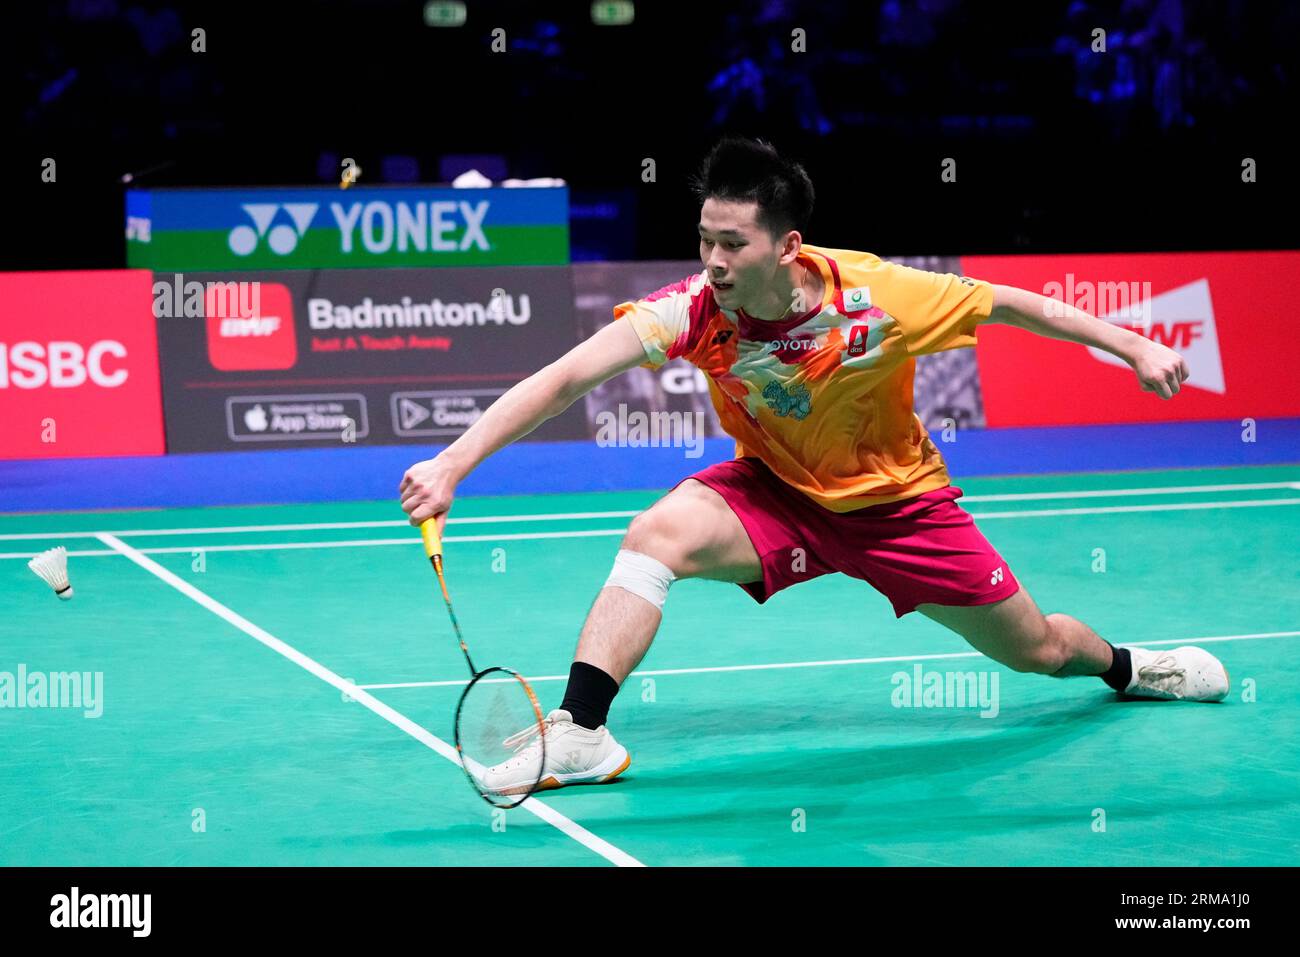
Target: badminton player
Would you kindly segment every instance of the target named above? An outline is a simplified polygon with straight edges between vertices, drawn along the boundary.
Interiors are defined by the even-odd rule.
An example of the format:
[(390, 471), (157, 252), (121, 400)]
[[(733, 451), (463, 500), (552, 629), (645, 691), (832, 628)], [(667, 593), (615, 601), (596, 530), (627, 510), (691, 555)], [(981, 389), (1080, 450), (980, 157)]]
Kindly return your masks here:
[[(980, 323), (1006, 323), (1048, 337), (1104, 349), (1129, 363), (1142, 389), (1169, 400), (1189, 373), (1176, 351), (1070, 307), (1048, 310), (1045, 297), (1030, 291), (902, 266), (865, 252), (809, 246), (802, 240), (815, 195), (807, 173), (763, 142), (729, 137), (714, 146), (693, 183), (701, 205), (698, 227), (702, 271), (614, 309), (616, 320), (500, 397), (473, 426), (437, 457), (411, 466), (400, 484), (402, 506), (414, 525), (434, 515), (444, 524), (458, 482), (489, 455), (525, 435), (608, 379), (638, 364), (651, 369), (680, 356), (703, 371), (722, 426), (737, 442), (737, 456), (684, 478), (650, 508), (634, 518), (582, 628), (563, 701), (548, 717), (544, 787), (603, 782), (625, 771), (631, 760), (605, 724), (620, 684), (647, 654), (672, 583), (689, 577), (735, 583), (761, 604), (781, 589), (836, 571), (863, 581), (887, 597), (897, 617), (916, 611), (960, 635), (976, 650), (1015, 671), (1056, 677), (1097, 676), (1119, 694), (1145, 698), (1217, 701), (1228, 695), (1229, 675), (1215, 656), (1192, 646), (1159, 651), (1115, 647), (1070, 614), (1045, 614), (961, 506), (942, 457), (912, 407), (915, 357), (975, 345)], [(505, 788), (526, 759), (493, 768), (494, 784)], [(858, 616), (849, 612), (843, 627), (858, 627)]]

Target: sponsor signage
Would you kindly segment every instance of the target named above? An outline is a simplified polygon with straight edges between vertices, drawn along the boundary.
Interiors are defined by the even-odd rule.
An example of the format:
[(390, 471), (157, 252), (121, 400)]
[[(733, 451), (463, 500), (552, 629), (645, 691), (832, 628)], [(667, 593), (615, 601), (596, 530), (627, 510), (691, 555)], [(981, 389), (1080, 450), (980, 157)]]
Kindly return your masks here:
[[(502, 393), (572, 348), (578, 341), (569, 266), (476, 269), (314, 271), (258, 273), (155, 273), (153, 285), (169, 446), (172, 451), (198, 451), (240, 447), (449, 442), (469, 428)], [(529, 439), (577, 439), (588, 434), (580, 407), (544, 423)]]
[(150, 303), (150, 274), (144, 270), (0, 273), (0, 458), (19, 459), (163, 454), (164, 448), (157, 343)]
[(1099, 349), (1041, 337), (1002, 324), (980, 326), (976, 351), (988, 426), (1011, 426), (1283, 417), (1300, 415), (1300, 390), (1291, 387), (1300, 358), (1300, 343), (1294, 335), (1288, 280), (1300, 274), (1300, 252), (1231, 252), (1207, 253), (985, 257), (962, 257), (962, 270), (972, 277), (1040, 292), (1177, 351), (1187, 362), (1190, 375), (1176, 395), (1166, 400), (1141, 389), (1135, 374), (1125, 360)]
[(396, 434), (405, 437), (451, 435), (458, 435), (480, 418), (490, 404), (506, 390), (499, 389), (481, 389), (477, 390), (453, 390), (393, 393), (390, 399), (393, 429)]
[(569, 262), (568, 187), (459, 189), (421, 185), (417, 187), (190, 189), (131, 190), (126, 197), (127, 264), (159, 271), (238, 270), (513, 265), (557, 265)]
[(234, 442), (275, 442), (326, 439), (332, 442), (362, 439), (369, 434), (366, 400), (362, 394), (341, 394), (319, 395), (302, 394), (228, 397), (226, 401), (228, 436)]

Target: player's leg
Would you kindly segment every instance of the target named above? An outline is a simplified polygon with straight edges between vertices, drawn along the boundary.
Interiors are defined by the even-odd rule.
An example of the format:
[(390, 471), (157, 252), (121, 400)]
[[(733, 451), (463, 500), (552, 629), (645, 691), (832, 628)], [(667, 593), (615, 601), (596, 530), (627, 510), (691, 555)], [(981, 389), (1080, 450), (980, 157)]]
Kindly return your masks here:
[(751, 582), (762, 577), (759, 558), (739, 519), (718, 493), (697, 480), (688, 479), (650, 508), (634, 518), (621, 544), (615, 570), (597, 596), (582, 630), (575, 658), (600, 668), (621, 683), (643, 658), (659, 626), (668, 584), (677, 579), (699, 578), (730, 582)]
[(1017, 671), (1061, 677), (1088, 675), (1101, 677), (1111, 688), (1131, 696), (1171, 700), (1222, 701), (1230, 689), (1230, 676), (1220, 660), (1202, 648), (1187, 646), (1157, 651), (1139, 648), (1114, 648), (1081, 621), (1058, 612), (1044, 616), (1022, 586), (1013, 596), (989, 604), (964, 606), (921, 604), (915, 610), (961, 635), (977, 650)]
[[(758, 554), (737, 515), (719, 493), (697, 480), (688, 478), (631, 522), (605, 586), (600, 590), (583, 626), (562, 705), (548, 715), (544, 771), (539, 789), (610, 781), (628, 768), (632, 759), (605, 726), (608, 710), (622, 682), (643, 658), (658, 630), (669, 585), (679, 578), (702, 578), (741, 583), (760, 581), (763, 573)], [(508, 763), (487, 772), (505, 779), (511, 774)], [(525, 764), (532, 759), (526, 753), (520, 760)]]
[(1022, 585), (1014, 595), (995, 602), (964, 606), (923, 603), (916, 610), (960, 635), (978, 651), (1018, 672), (1036, 673), (1060, 677), (1083, 675), (1103, 675), (1111, 669), (1113, 662), (1112, 647), (1084, 623), (1067, 615), (1056, 613), (1044, 616)]
[(687, 479), (631, 522), (605, 586), (599, 592), (583, 626), (561, 709), (570, 713), (579, 726), (594, 729), (604, 723), (609, 706), (625, 678), (644, 657), (661, 623), (663, 606), (672, 581), (685, 578), (701, 578), (733, 582), (752, 582), (763, 577), (758, 555), (737, 516), (718, 492), (694, 479)]
[(973, 520), (956, 502), (963, 491), (951, 485), (897, 505), (869, 508), (836, 520), (836, 534), (825, 539), (824, 546), (837, 551), (831, 563), (839, 569), (866, 580), (889, 597), (898, 617), (915, 610), (961, 635), (977, 650), (1017, 671), (1062, 677), (1094, 674), (1118, 691), (1134, 696), (1216, 701), (1226, 696), (1229, 686), (1227, 671), (1216, 657), (1201, 649), (1188, 646), (1160, 652), (1137, 648), (1115, 648), (1084, 623), (1064, 613), (1044, 615)]

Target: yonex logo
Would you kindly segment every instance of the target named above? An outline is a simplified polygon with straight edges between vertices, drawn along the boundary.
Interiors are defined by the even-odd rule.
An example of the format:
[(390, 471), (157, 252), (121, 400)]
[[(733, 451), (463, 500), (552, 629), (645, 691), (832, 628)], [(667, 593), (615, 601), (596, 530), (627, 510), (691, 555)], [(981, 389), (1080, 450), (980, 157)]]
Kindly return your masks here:
[(1003, 581), (1003, 569), (1000, 565), (991, 575), (990, 584), (997, 584)]
[[(319, 207), (311, 203), (261, 204), (240, 204), (255, 226), (241, 225), (231, 230), (228, 237), (229, 248), (236, 256), (246, 256), (254, 252), (264, 235), (271, 250), (278, 255), (286, 255), (294, 250), (310, 225)], [(271, 228), (271, 223), (282, 205), (294, 225), (281, 223)]]

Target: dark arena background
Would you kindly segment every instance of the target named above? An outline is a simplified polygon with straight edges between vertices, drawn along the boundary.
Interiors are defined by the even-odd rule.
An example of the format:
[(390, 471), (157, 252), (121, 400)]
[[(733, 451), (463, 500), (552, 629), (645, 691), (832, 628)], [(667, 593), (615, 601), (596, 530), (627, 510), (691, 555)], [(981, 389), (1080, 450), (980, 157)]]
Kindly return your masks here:
[[(59, 893), (154, 893), (155, 936), (194, 936), (187, 885), (236, 908), (270, 906), (229, 875), (279, 873), (275, 894), (370, 901), (359, 866), (412, 901), (391, 925), (418, 923), (426, 894), (545, 928), (570, 926), (539, 868), (687, 867), (683, 881), (740, 896), (814, 880), (807, 902), (832, 900), (831, 871), (917, 925), (956, 907), (1003, 913), (1011, 891), (1053, 931), (1164, 939), (1149, 928), (1200, 929), (1228, 945), (1266, 923), (1267, 875), (1300, 860), (1297, 729), (1300, 633), (1300, 382), (1296, 4), (1186, 0), (755, 2), (384, 0), (277, 4), (54, 0), (7, 5), (0, 17), (6, 184), (0, 268), (0, 858), (6, 869), (6, 926), (51, 931), (106, 922)], [(651, 649), (622, 683), (607, 722), (635, 760), (615, 781), (538, 793), (511, 811), (492, 807), (467, 787), (453, 721), (468, 678), (440, 590), (398, 492), (407, 470), (452, 446), (503, 396), (612, 324), (616, 309), (704, 271), (692, 179), (715, 144), (729, 135), (761, 140), (808, 171), (817, 199), (802, 242), (1039, 294), (1178, 354), (1187, 372), (1170, 398), (1143, 387), (1131, 361), (1084, 343), (990, 322), (964, 347), (916, 355), (913, 405), (976, 523), (1044, 613), (1077, 614), (1116, 648), (1204, 648), (1223, 662), (1232, 687), (1217, 703), (1126, 701), (1093, 677), (1056, 681), (997, 662), (924, 614), (902, 616), (865, 580), (829, 573), (758, 604), (733, 584), (680, 576)], [(633, 364), (492, 453), (459, 482), (444, 533), (446, 584), (476, 666), (509, 666), (535, 686), (543, 714), (562, 703), (575, 643), (634, 521), (687, 476), (740, 454), (715, 408), (725, 396), (680, 353), (658, 368)]]

